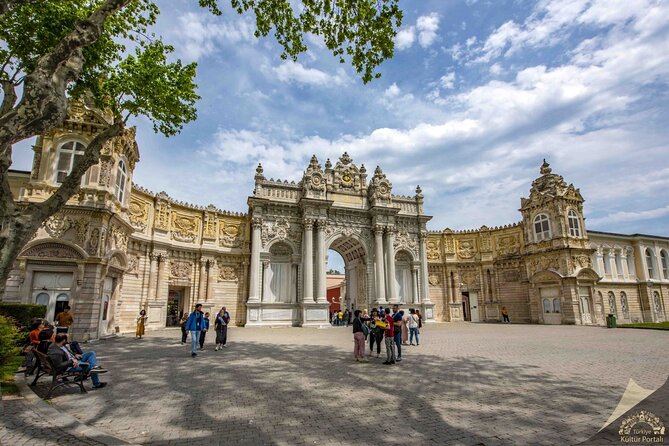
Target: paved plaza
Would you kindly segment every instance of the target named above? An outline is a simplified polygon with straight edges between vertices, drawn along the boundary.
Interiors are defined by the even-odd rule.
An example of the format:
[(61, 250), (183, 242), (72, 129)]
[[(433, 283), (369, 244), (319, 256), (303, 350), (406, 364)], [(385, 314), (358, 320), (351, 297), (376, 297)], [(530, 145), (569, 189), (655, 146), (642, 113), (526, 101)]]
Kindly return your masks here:
[[(313, 329), (301, 328), (268, 329), (231, 328), (229, 347), (215, 353), (209, 336), (205, 351), (191, 359), (188, 345), (181, 346), (179, 329), (152, 332), (143, 340), (121, 337), (85, 345), (97, 351), (101, 363), (111, 371), (103, 377), (110, 385), (102, 390), (81, 394), (75, 389), (56, 390), (52, 406), (93, 427), (132, 443), (145, 444), (345, 445), (542, 444), (577, 444), (594, 435), (611, 415), (631, 378), (645, 389), (655, 390), (665, 382), (669, 373), (669, 332), (646, 330), (611, 330), (593, 327), (451, 323), (430, 325), (422, 330), (421, 346), (403, 347), (403, 361), (394, 367), (380, 364), (386, 358), (373, 358), (367, 363), (356, 363), (352, 357), (352, 336), (350, 328)], [(46, 391), (42, 384), (37, 393)]]

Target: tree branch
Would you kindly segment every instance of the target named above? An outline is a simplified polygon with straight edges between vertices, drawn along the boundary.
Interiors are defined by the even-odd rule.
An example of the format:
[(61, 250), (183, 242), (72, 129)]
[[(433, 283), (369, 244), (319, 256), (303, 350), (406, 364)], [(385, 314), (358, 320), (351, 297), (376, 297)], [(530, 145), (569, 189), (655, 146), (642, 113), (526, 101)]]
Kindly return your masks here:
[[(77, 23), (71, 33), (64, 37), (54, 49), (40, 58), (34, 70), (25, 77), (23, 98), (11, 111), (0, 116), (0, 145), (14, 143), (37, 134), (43, 133), (62, 122), (66, 116), (67, 106), (66, 91), (68, 84), (80, 76), (84, 66), (83, 49), (97, 41), (103, 31), (106, 20), (133, 0), (106, 0), (88, 18)], [(5, 4), (11, 4), (11, 0), (5, 0)]]

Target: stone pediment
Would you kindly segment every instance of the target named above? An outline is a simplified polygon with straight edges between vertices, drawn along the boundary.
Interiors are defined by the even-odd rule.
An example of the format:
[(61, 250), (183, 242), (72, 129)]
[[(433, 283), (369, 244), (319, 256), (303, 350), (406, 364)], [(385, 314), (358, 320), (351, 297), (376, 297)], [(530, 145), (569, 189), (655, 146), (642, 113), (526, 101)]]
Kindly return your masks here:
[(78, 250), (70, 246), (61, 243), (53, 242), (49, 242), (45, 243), (41, 243), (28, 248), (20, 254), (20, 257), (30, 257), (56, 259), (72, 259), (81, 260), (85, 258)]

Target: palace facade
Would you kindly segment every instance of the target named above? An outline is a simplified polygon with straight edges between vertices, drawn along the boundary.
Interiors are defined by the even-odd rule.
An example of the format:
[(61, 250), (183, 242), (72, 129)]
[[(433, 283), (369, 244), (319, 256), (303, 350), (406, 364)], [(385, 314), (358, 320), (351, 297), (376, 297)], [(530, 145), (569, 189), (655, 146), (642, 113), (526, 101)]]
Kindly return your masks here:
[[(199, 302), (212, 314), (225, 305), (237, 325), (280, 326), (319, 326), (328, 324), (330, 303), (327, 297), (326, 257), (329, 249), (339, 252), (345, 260), (345, 295), (341, 297), (343, 308), (368, 308), (396, 303), (421, 309), (428, 321), (500, 322), (502, 306), (508, 309), (512, 322), (552, 324), (603, 325), (607, 314), (615, 314), (619, 322), (666, 321), (669, 302), (669, 237), (616, 234), (586, 230), (581, 192), (552, 171), (545, 161), (526, 198), (521, 198), (522, 221), (507, 226), (463, 231), (428, 231), (421, 188), (412, 196), (394, 195), (391, 182), (378, 166), (370, 175), (364, 165), (357, 166), (346, 153), (334, 164), (327, 160), (323, 167), (314, 155), (298, 183), (268, 179), (259, 164), (247, 214), (178, 202), (164, 192), (154, 193), (132, 183), (132, 174), (140, 156), (132, 128), (104, 148), (100, 163), (87, 171), (79, 193), (60, 212), (49, 219), (21, 252), (6, 286), (2, 301), (46, 304), (48, 320), (69, 304), (75, 317), (74, 336), (83, 340), (133, 331), (139, 309), (147, 309), (149, 329), (177, 325), (181, 314)], [(110, 117), (75, 102), (63, 126), (37, 139), (32, 171), (10, 171), (10, 184), (17, 201), (25, 203), (44, 200), (57, 188), (89, 141), (109, 122)]]

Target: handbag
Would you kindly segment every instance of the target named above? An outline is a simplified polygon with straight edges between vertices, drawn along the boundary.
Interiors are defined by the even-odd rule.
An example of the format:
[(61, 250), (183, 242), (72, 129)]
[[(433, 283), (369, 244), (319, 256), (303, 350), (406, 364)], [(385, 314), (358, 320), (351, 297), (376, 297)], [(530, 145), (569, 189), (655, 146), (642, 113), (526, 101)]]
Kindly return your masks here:
[(368, 325), (364, 323), (359, 319), (358, 320), (360, 321), (363, 333), (365, 338), (366, 338), (369, 336), (370, 330)]

